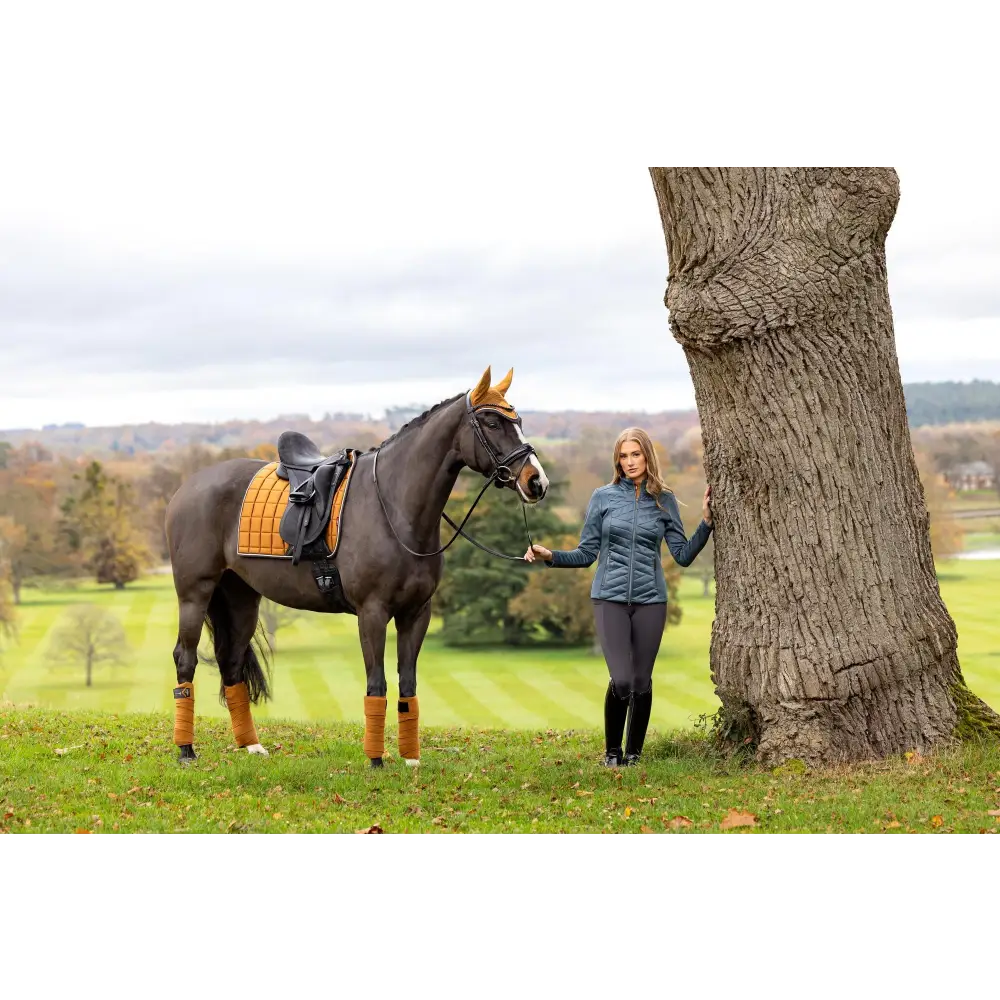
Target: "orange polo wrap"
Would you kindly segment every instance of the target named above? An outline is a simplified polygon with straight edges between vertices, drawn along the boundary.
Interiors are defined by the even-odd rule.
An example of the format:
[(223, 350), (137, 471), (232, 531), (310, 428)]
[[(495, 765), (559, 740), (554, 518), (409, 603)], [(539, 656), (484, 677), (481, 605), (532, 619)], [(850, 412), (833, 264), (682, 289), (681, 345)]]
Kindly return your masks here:
[(249, 696), (245, 681), (232, 686), (225, 686), (225, 699), (230, 712), (232, 727), (237, 746), (244, 747), (258, 744), (259, 740), (251, 714)]
[(365, 696), (364, 702), (365, 724), (365, 731), (363, 747), (365, 755), (369, 758), (381, 758), (384, 754), (384, 738), (387, 698), (381, 697)]
[(173, 690), (175, 704), (174, 743), (178, 746), (192, 745), (194, 740), (194, 696), (193, 681), (177, 685)]
[(398, 703), (398, 748), (400, 756), (405, 759), (419, 760), (419, 711), (418, 700), (416, 696), (406, 698), (400, 697)]

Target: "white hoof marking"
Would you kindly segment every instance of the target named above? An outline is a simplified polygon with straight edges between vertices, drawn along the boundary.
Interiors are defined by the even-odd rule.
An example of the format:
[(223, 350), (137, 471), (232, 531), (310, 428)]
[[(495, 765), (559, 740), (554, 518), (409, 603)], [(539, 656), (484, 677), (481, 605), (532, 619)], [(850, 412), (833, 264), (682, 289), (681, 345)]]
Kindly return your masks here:
[(269, 755), (268, 751), (260, 744), (250, 745), (246, 747), (248, 753), (253, 754), (257, 754), (267, 756)]
[(406, 766), (410, 767), (414, 767), (419, 766), (419, 759), (412, 759), (406, 758), (405, 760)]

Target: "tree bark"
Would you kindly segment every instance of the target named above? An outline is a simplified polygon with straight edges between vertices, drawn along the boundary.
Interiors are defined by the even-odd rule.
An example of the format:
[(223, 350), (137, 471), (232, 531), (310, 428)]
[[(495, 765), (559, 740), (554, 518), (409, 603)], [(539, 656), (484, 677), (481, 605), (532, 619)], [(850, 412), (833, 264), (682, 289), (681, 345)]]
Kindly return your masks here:
[(86, 656), (86, 686), (88, 687), (92, 686), (92, 673), (93, 653), (88, 652)]
[(966, 690), (957, 658), (955, 626), (940, 598), (930, 546), (927, 511), (911, 447), (895, 347), (886, 273), (885, 241), (899, 199), (898, 179), (893, 169), (650, 169), (671, 264), (666, 297), (672, 334), (685, 350), (696, 394), (716, 524), (716, 612), (711, 641), (711, 669), (728, 731), (753, 745), (767, 764), (798, 757), (809, 763), (861, 760), (909, 750), (925, 750), (954, 738), (971, 715), (991, 729), (1000, 719)]

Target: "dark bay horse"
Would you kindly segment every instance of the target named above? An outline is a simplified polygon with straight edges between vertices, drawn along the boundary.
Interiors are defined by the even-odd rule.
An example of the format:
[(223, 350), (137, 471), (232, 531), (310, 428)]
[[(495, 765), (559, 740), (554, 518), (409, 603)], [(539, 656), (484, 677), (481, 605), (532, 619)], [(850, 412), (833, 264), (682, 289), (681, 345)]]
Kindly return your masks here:
[[(438, 404), (409, 423), (376, 448), (358, 456), (343, 508), (340, 540), (334, 559), (346, 598), (357, 614), (361, 648), (367, 677), (364, 750), (374, 766), (382, 765), (387, 687), (384, 658), (387, 624), (394, 619), (398, 637), (399, 753), (409, 763), (418, 763), (417, 658), (431, 618), (431, 599), (442, 575), (441, 522), (445, 504), (464, 466), (515, 492), (528, 504), (543, 499), (549, 483), (534, 450), (521, 433), (521, 419), (505, 397), (513, 372), (492, 388), (489, 367), (475, 388)], [(194, 759), (194, 678), (203, 623), (208, 623), (237, 744), (252, 753), (263, 753), (248, 706), (269, 695), (266, 676), (253, 646), (261, 597), (292, 608), (330, 612), (306, 561), (293, 565), (291, 559), (250, 557), (237, 554), (241, 504), (250, 482), (266, 462), (238, 458), (205, 468), (184, 482), (167, 506), (166, 525), (172, 569), (179, 605), (179, 629), (176, 647), (175, 738), (183, 760)]]

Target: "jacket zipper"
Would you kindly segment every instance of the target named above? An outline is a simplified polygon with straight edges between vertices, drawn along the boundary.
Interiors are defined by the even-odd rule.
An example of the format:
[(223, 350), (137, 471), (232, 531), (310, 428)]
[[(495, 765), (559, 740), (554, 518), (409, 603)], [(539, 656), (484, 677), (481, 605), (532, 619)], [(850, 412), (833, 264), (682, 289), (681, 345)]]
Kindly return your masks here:
[(638, 500), (638, 493), (636, 493), (634, 500), (632, 538), (630, 554), (629, 577), (627, 601), (629, 607), (632, 603), (631, 599), (635, 551), (635, 542)]

